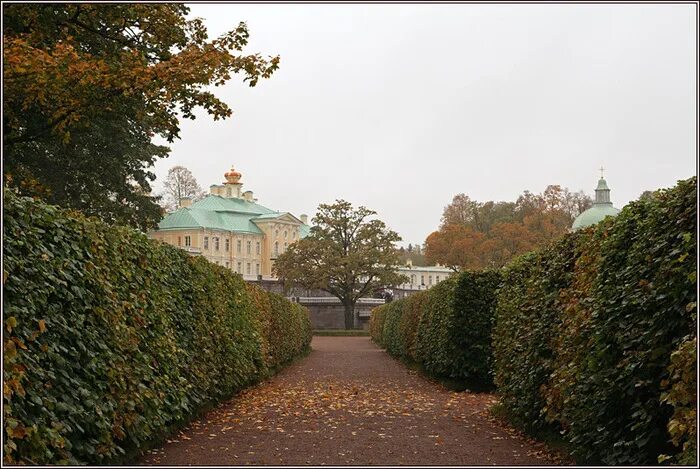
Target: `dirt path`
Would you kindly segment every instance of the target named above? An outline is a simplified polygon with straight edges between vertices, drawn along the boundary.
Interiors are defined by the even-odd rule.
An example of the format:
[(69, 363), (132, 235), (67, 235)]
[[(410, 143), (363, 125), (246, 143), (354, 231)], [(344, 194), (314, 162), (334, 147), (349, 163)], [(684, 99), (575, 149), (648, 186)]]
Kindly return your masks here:
[(186, 465), (239, 465), (250, 464), (273, 465), (491, 465), (531, 465), (554, 464), (558, 462), (543, 446), (527, 440), (515, 432), (496, 423), (485, 410), (496, 401), (492, 395), (450, 391), (408, 369), (374, 345), (367, 337), (314, 337), (312, 354), (286, 369), (269, 381), (249, 389), (192, 424), (162, 447), (152, 450), (141, 459), (141, 464)]

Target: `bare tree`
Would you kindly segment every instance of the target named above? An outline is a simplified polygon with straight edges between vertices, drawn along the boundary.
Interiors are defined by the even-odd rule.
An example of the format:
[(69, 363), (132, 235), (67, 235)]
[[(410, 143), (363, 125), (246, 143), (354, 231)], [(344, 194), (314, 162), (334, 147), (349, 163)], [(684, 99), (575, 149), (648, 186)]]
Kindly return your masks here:
[(204, 196), (204, 192), (199, 185), (190, 170), (182, 166), (175, 166), (169, 170), (164, 184), (165, 194), (163, 201), (165, 208), (171, 210), (177, 208), (182, 198), (189, 197), (194, 201), (198, 200)]

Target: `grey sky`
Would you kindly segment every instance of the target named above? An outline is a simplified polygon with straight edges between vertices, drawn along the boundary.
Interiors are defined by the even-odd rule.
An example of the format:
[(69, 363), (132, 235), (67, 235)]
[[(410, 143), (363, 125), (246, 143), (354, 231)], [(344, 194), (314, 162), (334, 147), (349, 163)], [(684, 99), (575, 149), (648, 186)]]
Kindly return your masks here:
[(253, 190), (260, 203), (273, 209), (314, 216), (316, 205), (340, 198), (376, 210), (382, 219), (403, 237), (403, 244), (420, 243), (437, 227), (444, 207), (460, 191), (477, 200), (515, 200), (522, 191), (540, 192), (550, 183), (593, 194), (601, 164), (605, 167), (612, 200), (619, 209), (643, 191), (671, 186), (695, 173), (697, 94), (695, 5), (251, 5), (215, 4), (191, 6), (192, 15), (204, 18), (212, 38), (246, 20), (252, 38), (245, 53), (281, 54), (280, 70), (253, 89), (241, 84), (239, 76), (214, 91), (234, 109), (234, 117), (217, 123), (202, 113), (196, 121), (182, 121), (181, 139), (173, 144), (171, 156), (156, 164), (156, 193), (168, 169), (178, 163), (191, 169), (203, 188), (223, 182), (223, 174), (232, 164), (243, 173), (244, 190)]

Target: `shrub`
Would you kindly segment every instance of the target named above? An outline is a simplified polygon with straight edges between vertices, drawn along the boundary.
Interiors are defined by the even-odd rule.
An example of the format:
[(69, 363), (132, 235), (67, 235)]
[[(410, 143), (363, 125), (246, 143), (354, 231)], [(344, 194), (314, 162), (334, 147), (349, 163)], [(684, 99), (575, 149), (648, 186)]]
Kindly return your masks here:
[(491, 341), (491, 331), (495, 306), (496, 291), (500, 285), (501, 274), (496, 271), (466, 272), (443, 281), (428, 290), (374, 309), (370, 324), (370, 331), (375, 343), (386, 348), (392, 355), (418, 363), (426, 373), (439, 378), (447, 378), (482, 386), (492, 384), (490, 365), (492, 360)]
[(455, 292), (453, 313), (455, 317), (455, 326), (452, 331), (452, 339), (455, 343), (458, 352), (452, 361), (452, 376), (472, 381), (480, 384), (489, 385), (493, 382), (492, 371), (493, 352), (491, 340), (496, 304), (496, 294), (501, 285), (501, 271), (488, 270), (479, 272), (465, 272), (457, 276), (457, 283)]
[(491, 366), (492, 357), (491, 336), (495, 306), (496, 292), (500, 286), (501, 277), (498, 271), (484, 271), (480, 272), (464, 272), (438, 284), (427, 292), (422, 304), (422, 310), (416, 340), (416, 359), (429, 374), (439, 377), (461, 380), (480, 386), (488, 386), (492, 385)]
[(697, 430), (696, 426), (697, 418), (697, 337), (687, 337), (671, 355), (671, 363), (668, 368), (670, 377), (661, 383), (664, 390), (661, 401), (673, 406), (673, 414), (667, 426), (668, 432), (674, 445), (680, 449), (680, 453), (673, 458), (665, 455), (659, 457), (659, 463), (671, 458), (676, 464), (693, 466), (697, 464), (697, 453), (696, 440)]
[(403, 357), (415, 362), (419, 362), (416, 350), (416, 343), (418, 328), (427, 296), (428, 292), (422, 291), (405, 298), (403, 306), (403, 311), (399, 325), (399, 333), (400, 341), (402, 345), (401, 350)]
[(388, 305), (385, 313), (384, 326), (382, 335), (383, 345), (389, 353), (397, 357), (402, 357), (405, 355), (404, 350), (404, 345), (401, 339), (400, 330), (400, 325), (403, 314), (406, 299), (391, 301)]
[(308, 349), (312, 336), (311, 324), (308, 318), (307, 310), (297, 303), (292, 303), (277, 293), (266, 292), (270, 300), (272, 315), (272, 325), (269, 339), (273, 367), (279, 367), (297, 356), (300, 352)]
[(386, 313), (389, 304), (383, 304), (385, 305), (378, 306), (372, 309), (371, 314), (369, 327), (371, 339), (379, 346), (383, 346), (383, 333), (384, 325), (386, 317)]
[[(696, 230), (695, 181), (693, 177), (670, 190), (657, 192), (653, 198), (630, 203), (615, 219), (609, 219), (589, 229), (569, 235), (541, 250), (521, 257), (505, 269), (504, 285), (499, 294), (494, 335), (496, 382), (508, 412), (530, 427), (541, 428), (550, 423), (562, 429), (579, 462), (614, 464), (650, 464), (656, 462), (659, 454), (677, 453), (666, 433), (674, 410), (662, 396), (663, 383), (668, 380), (672, 352), (694, 334), (696, 317), (695, 234)], [(680, 443), (686, 435), (672, 432), (673, 441)], [(688, 445), (688, 455), (693, 452), (692, 445)], [(679, 409), (686, 405), (679, 400)]]
[(279, 298), (271, 301), (269, 313), (258, 310), (262, 294), (251, 295), (240, 277), (201, 258), (191, 257), (181, 250), (148, 239), (146, 235), (124, 227), (113, 226), (6, 192), (4, 204), (4, 385), (5, 464), (110, 463), (122, 461), (153, 440), (192, 418), (199, 410), (225, 399), (245, 386), (267, 375), (273, 365), (284, 362), (303, 352), (310, 337), (310, 323), (304, 310)]
[(496, 325), (493, 332), (495, 367), (495, 379), (503, 404), (514, 419), (531, 430), (540, 430), (547, 426), (544, 414), (546, 403), (542, 390), (554, 368), (554, 343), (561, 318), (559, 297), (560, 289), (568, 288), (573, 268), (573, 251), (577, 235), (568, 235), (543, 250), (527, 254), (512, 262), (504, 271), (503, 286), (498, 294), (496, 313)]
[(450, 378), (452, 367), (451, 361), (457, 353), (456, 345), (451, 339), (451, 332), (455, 325), (452, 310), (454, 303), (454, 293), (457, 282), (453, 276), (434, 286), (428, 290), (418, 328), (415, 347), (417, 360), (428, 374), (435, 376)]
[(568, 436), (582, 460), (612, 464), (647, 464), (655, 462), (659, 454), (670, 451), (666, 429), (671, 413), (670, 405), (661, 403), (661, 381), (667, 378), (671, 354), (695, 328), (696, 279), (695, 274), (696, 245), (694, 237), (697, 224), (695, 178), (680, 182), (675, 188), (659, 192), (651, 199), (634, 202), (625, 207), (612, 224), (601, 227), (600, 260), (591, 293), (594, 306), (590, 320), (591, 337), (588, 360), (576, 364), (579, 376), (568, 405), (571, 425)]

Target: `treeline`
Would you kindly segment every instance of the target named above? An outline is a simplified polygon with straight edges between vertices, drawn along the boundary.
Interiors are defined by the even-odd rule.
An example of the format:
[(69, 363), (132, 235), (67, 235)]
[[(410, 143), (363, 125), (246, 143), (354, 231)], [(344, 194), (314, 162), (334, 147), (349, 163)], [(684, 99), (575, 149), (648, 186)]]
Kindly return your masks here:
[(549, 185), (541, 195), (526, 191), (514, 202), (479, 202), (472, 200), (464, 194), (458, 194), (444, 210), (439, 230), (429, 235), (425, 242), (425, 255), (428, 263), (438, 263), (459, 270), (493, 268), (502, 267), (513, 258), (561, 236), (569, 230), (575, 218), (592, 205), (592, 200), (582, 192), (572, 192), (557, 185)]
[(417, 360), (430, 374), (494, 383), (509, 417), (530, 430), (552, 429), (563, 434), (579, 464), (652, 464), (665, 461), (682, 464), (696, 464), (696, 335), (697, 309), (695, 260), (697, 253), (695, 234), (697, 229), (696, 178), (691, 178), (668, 190), (659, 191), (626, 206), (618, 216), (582, 231), (568, 234), (538, 250), (520, 257), (499, 271), (466, 272), (427, 291), (376, 309), (372, 314), (371, 337), (392, 354)]
[(193, 418), (198, 412), (232, 396), (235, 392), (265, 377), (309, 349), (312, 329), (306, 308), (244, 283), (241, 277), (202, 258), (190, 256), (183, 251), (148, 239), (146, 235), (126, 227), (114, 226), (4, 191), (3, 229), (4, 387), (4, 464), (111, 464), (128, 461), (145, 446)]

